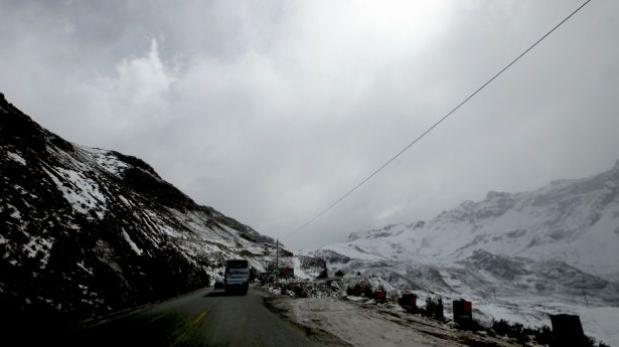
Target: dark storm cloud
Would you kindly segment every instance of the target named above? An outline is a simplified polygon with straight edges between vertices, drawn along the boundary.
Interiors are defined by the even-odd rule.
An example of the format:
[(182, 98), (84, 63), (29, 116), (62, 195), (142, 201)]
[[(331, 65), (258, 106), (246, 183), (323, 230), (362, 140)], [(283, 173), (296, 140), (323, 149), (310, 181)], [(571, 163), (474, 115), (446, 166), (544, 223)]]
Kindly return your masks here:
[(315, 246), (345, 238), (348, 233), (392, 223), (427, 218), (466, 199), (481, 199), (488, 190), (520, 191), (535, 188), (557, 178), (585, 176), (609, 168), (619, 156), (619, 118), (614, 107), (617, 93), (619, 52), (615, 34), (619, 29), (619, 3), (611, 0), (593, 2), (487, 90), (345, 202), (311, 226), (297, 233), (293, 229), (345, 192), (578, 5), (578, 1), (373, 2), (157, 1), (93, 1), (37, 2), (0, 0), (0, 20), (4, 27), (0, 50), (0, 88), (9, 99), (45, 126), (80, 144), (115, 149), (145, 158), (166, 178), (204, 204), (209, 204), (294, 247)]

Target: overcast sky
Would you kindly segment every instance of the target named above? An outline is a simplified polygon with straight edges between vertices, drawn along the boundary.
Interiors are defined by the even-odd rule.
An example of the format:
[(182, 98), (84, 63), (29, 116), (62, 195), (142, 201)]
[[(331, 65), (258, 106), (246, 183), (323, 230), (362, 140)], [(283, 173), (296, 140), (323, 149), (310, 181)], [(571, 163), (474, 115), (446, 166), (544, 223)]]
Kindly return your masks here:
[(482, 200), (489, 189), (511, 192), (536, 189), (554, 179), (582, 177), (609, 169), (619, 157), (619, 36), (619, 0), (595, 0), (492, 85), (356, 193), (312, 225), (300, 231), (295, 230), (390, 157), (576, 7), (580, 1), (213, 1), (0, 1), (0, 89), (9, 100), (47, 128), (74, 142), (89, 146), (113, 149), (145, 159), (164, 177), (199, 202), (211, 206), (294, 248), (319, 246), (345, 239), (350, 232), (429, 218), (466, 200)]

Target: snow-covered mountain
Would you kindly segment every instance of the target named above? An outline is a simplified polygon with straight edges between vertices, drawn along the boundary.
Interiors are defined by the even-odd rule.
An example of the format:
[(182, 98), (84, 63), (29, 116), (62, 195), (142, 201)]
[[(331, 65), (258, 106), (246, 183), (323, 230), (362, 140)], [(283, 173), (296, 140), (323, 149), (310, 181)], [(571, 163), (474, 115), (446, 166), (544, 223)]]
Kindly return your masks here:
[(354, 258), (403, 260), (427, 263), (450, 263), (470, 257), (477, 249), (500, 255), (525, 257), (536, 260), (559, 260), (588, 272), (611, 279), (619, 275), (619, 161), (611, 170), (594, 176), (582, 179), (554, 181), (549, 185), (535, 191), (522, 193), (489, 192), (485, 200), (478, 202), (466, 201), (454, 209), (445, 211), (427, 222), (420, 221), (409, 224), (391, 225), (381, 229), (351, 234), (348, 241), (324, 247)]
[(534, 325), (548, 323), (546, 313), (575, 312), (581, 314), (585, 326), (591, 334), (619, 346), (619, 332), (616, 328), (619, 312), (619, 160), (612, 169), (589, 178), (555, 181), (538, 190), (520, 193), (489, 192), (484, 200), (477, 202), (467, 201), (427, 221), (390, 225), (380, 229), (350, 234), (347, 241), (304, 252), (310, 255), (322, 256), (329, 261), (330, 271), (341, 270), (354, 277), (359, 272), (366, 276), (375, 276), (387, 281), (394, 289), (415, 291), (421, 296), (433, 293), (455, 298), (461, 296), (474, 299), (480, 315), (499, 317)]
[(270, 260), (275, 248), (274, 241), (210, 207), (201, 206), (163, 179), (147, 164), (140, 159), (112, 151), (85, 147), (70, 143), (41, 127), (12, 105), (0, 93), (0, 302), (4, 317), (32, 312), (31, 317), (39, 316), (44, 312), (53, 315), (59, 312), (78, 318), (168, 297), (206, 285), (226, 259), (241, 256), (248, 259), (255, 268), (260, 269)]

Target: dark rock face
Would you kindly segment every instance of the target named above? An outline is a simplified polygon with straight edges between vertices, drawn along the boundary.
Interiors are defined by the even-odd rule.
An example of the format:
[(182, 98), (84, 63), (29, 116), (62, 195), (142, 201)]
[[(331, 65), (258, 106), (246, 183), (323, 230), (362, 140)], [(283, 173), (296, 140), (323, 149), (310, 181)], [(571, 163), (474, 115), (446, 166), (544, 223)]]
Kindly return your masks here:
[(525, 258), (520, 259), (495, 255), (482, 250), (475, 250), (472, 256), (461, 262), (477, 270), (482, 270), (491, 273), (494, 277), (509, 281), (514, 279), (515, 277), (523, 275), (527, 273), (524, 269), (527, 264), (532, 261)]
[(343, 255), (331, 250), (325, 249), (319, 249), (311, 252), (311, 256), (322, 259), (328, 263), (348, 263), (351, 259), (350, 257)]
[(110, 151), (87, 148), (75, 145), (46, 130), (5, 100), (0, 93), (0, 302), (5, 312), (46, 312), (76, 319), (98, 314), (176, 295), (208, 284), (211, 273), (227, 259), (249, 254), (251, 265), (259, 269), (274, 251), (273, 240), (209, 207), (197, 205), (193, 200), (164, 180), (147, 164), (137, 158)]

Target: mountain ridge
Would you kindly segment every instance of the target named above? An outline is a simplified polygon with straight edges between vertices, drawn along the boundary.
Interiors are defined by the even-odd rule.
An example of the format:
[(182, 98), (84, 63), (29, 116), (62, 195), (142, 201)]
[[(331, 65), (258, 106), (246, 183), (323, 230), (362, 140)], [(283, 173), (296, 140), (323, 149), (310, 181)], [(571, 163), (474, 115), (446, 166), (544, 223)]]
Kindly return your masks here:
[[(479, 248), (493, 253), (511, 256), (523, 256), (538, 260), (558, 259), (601, 276), (612, 277), (619, 272), (619, 159), (610, 170), (586, 178), (555, 181), (537, 190), (518, 193), (489, 191), (483, 201), (465, 201), (452, 209), (443, 211), (430, 220), (410, 223), (392, 224), (383, 228), (349, 234), (348, 241), (324, 247), (351, 257), (348, 250), (364, 250), (366, 254), (378, 254), (391, 259), (439, 262), (444, 260), (453, 261), (466, 258)], [(385, 246), (385, 242), (392, 243), (392, 252)]]

